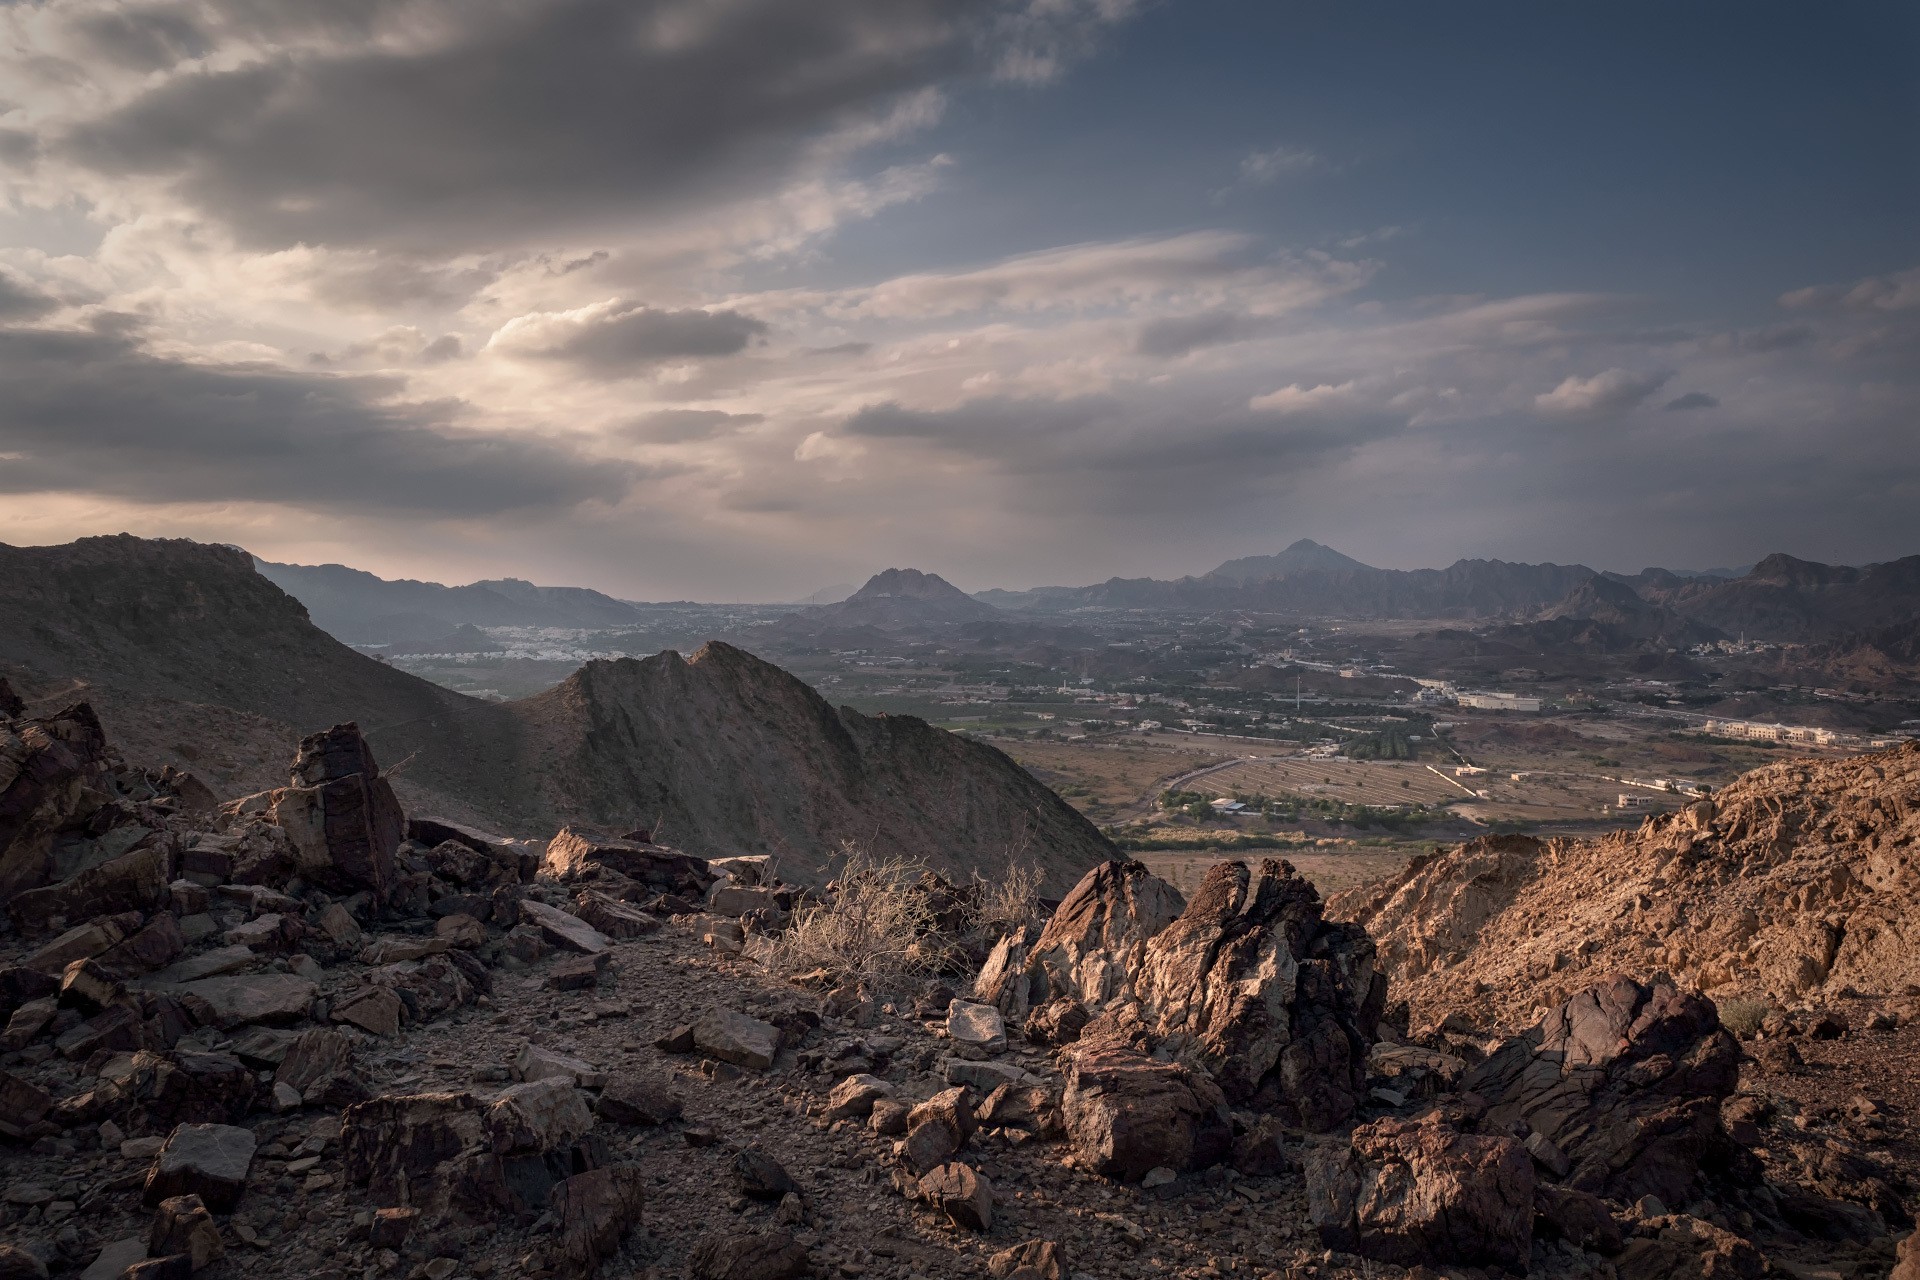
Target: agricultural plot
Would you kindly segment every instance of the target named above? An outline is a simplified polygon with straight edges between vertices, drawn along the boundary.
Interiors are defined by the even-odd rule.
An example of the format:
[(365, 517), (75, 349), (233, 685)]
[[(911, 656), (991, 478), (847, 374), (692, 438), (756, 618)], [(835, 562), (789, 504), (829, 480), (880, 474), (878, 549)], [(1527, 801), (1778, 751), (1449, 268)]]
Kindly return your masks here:
[(1454, 786), (1419, 762), (1320, 760), (1301, 758), (1248, 760), (1214, 772), (1189, 784), (1192, 789), (1224, 796), (1262, 794), (1273, 797), (1291, 795), (1378, 807), (1442, 804), (1450, 800), (1466, 800), (1466, 789), (1475, 789), (1473, 779), (1460, 779), (1461, 786)]

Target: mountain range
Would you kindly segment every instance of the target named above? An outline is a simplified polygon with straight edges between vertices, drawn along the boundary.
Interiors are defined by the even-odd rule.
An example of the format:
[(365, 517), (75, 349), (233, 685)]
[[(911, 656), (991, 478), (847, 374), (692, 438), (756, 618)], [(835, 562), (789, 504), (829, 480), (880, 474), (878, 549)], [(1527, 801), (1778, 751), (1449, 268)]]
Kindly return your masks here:
[(305, 566), (253, 560), (258, 574), (303, 603), (316, 626), (349, 643), (368, 645), (430, 645), (463, 626), (555, 627), (580, 629), (638, 624), (642, 616), (632, 605), (588, 588), (539, 586), (509, 577), (456, 586), (413, 580), (385, 580), (367, 572), (336, 564)]
[[(907, 717), (870, 716), (832, 706), (788, 673), (731, 645), (713, 642), (694, 654), (591, 662), (561, 684), (529, 699), (496, 704), (465, 697), (357, 652), (314, 623), (307, 610), (234, 548), (117, 535), (34, 549), (0, 545), (0, 671), (39, 706), (88, 699), (132, 760), (193, 770), (227, 796), (272, 784), (300, 736), (348, 720), (360, 724), (411, 810), (477, 822), (515, 835), (544, 836), (566, 821), (662, 829), (670, 842), (702, 856), (775, 853), (788, 879), (816, 879), (847, 842), (912, 852), (948, 874), (962, 876), (1012, 856), (1036, 863), (1057, 889), (1112, 852), (1106, 839), (1072, 808), (996, 749)], [(433, 584), (404, 583), (396, 597), (488, 603), (484, 592), (517, 608), (551, 608), (481, 586), (422, 591)], [(363, 585), (329, 569), (328, 579)]]

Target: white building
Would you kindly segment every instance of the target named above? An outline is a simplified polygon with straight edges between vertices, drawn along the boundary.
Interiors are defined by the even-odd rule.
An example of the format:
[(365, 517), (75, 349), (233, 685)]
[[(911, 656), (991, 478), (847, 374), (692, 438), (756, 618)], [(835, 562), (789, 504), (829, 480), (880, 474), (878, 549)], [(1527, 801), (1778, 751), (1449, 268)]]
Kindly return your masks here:
[(1459, 694), (1457, 700), (1459, 705), (1485, 710), (1531, 712), (1539, 712), (1542, 699), (1503, 692), (1479, 692), (1471, 691)]

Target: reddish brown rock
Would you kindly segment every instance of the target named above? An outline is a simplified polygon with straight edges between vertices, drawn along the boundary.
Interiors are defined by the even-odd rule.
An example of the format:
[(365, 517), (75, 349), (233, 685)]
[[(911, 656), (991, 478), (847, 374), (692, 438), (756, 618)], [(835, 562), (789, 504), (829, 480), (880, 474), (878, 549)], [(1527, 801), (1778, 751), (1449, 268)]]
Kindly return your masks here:
[(1309, 1215), (1323, 1242), (1330, 1248), (1404, 1266), (1457, 1264), (1502, 1267), (1523, 1274), (1528, 1266), (1535, 1188), (1533, 1167), (1522, 1145), (1511, 1138), (1462, 1134), (1434, 1118), (1419, 1123), (1387, 1118), (1355, 1129), (1350, 1146), (1329, 1146), (1311, 1154), (1306, 1161)]
[(155, 1259), (184, 1254), (188, 1257), (191, 1270), (197, 1272), (223, 1256), (224, 1248), (219, 1232), (207, 1207), (199, 1195), (190, 1194), (162, 1200), (158, 1205), (147, 1234), (148, 1252)]
[(1721, 1103), (1737, 1087), (1738, 1042), (1720, 1026), (1714, 1004), (1702, 996), (1616, 976), (1574, 996), (1463, 1076), (1460, 1087), (1489, 1101), (1485, 1128), (1505, 1133), (1522, 1124), (1558, 1149), (1571, 1164), (1564, 1184), (1605, 1198), (1631, 1201), (1650, 1194), (1669, 1204), (1689, 1204), (1701, 1188), (1702, 1168), (1731, 1150), (1721, 1125)]
[(965, 1146), (976, 1129), (977, 1122), (968, 1090), (961, 1085), (943, 1091), (910, 1109), (907, 1119), (906, 1159), (916, 1174), (924, 1174), (947, 1162)]
[(1123, 992), (1144, 958), (1147, 941), (1178, 918), (1185, 905), (1177, 890), (1138, 862), (1110, 861), (1091, 869), (1070, 891), (1031, 948), (1024, 968), (1027, 980), (1023, 990), (996, 993), (1013, 1005), (1024, 1001), (1034, 1007), (1065, 996), (1096, 1009)]
[(1083, 1045), (1069, 1055), (1062, 1108), (1064, 1126), (1076, 1165), (1093, 1173), (1137, 1182), (1151, 1169), (1162, 1166), (1179, 1171), (1203, 1168), (1223, 1160), (1230, 1152), (1232, 1136), (1221, 1093), (1206, 1077), (1176, 1063), (1162, 1063), (1119, 1045)]
[(682, 1100), (668, 1089), (664, 1082), (634, 1071), (624, 1071), (612, 1074), (600, 1095), (598, 1112), (601, 1116), (616, 1123), (650, 1125), (664, 1124), (682, 1116)]
[(286, 832), (298, 874), (307, 881), (334, 892), (371, 891), (377, 899), (384, 899), (398, 880), (393, 858), (406, 825), (390, 783), (381, 776), (370, 748), (356, 725), (349, 722), (303, 739), (291, 770), (290, 785), (273, 795), (270, 811), (273, 822)]
[(918, 1188), (920, 1198), (945, 1215), (955, 1225), (967, 1230), (983, 1233), (991, 1231), (994, 1199), (990, 1181), (965, 1164), (951, 1161), (932, 1170), (919, 1179)]
[(760, 1232), (716, 1232), (704, 1236), (695, 1244), (690, 1257), (690, 1273), (694, 1280), (794, 1280), (812, 1273), (809, 1251), (787, 1231), (773, 1230)]
[(564, 882), (587, 879), (604, 870), (638, 881), (659, 892), (683, 894), (697, 899), (703, 897), (717, 878), (704, 860), (662, 845), (602, 835), (581, 827), (565, 827), (550, 840), (541, 867), (545, 873)]
[(602, 1261), (613, 1255), (626, 1235), (639, 1225), (645, 1200), (643, 1172), (637, 1167), (623, 1166), (592, 1170), (563, 1180), (552, 1189), (550, 1205), (557, 1222), (557, 1237), (562, 1256), (589, 1273)]
[(172, 1132), (148, 1172), (142, 1202), (151, 1207), (173, 1197), (195, 1195), (215, 1212), (231, 1213), (243, 1194), (255, 1147), (255, 1136), (247, 1129), (221, 1124), (182, 1124)]

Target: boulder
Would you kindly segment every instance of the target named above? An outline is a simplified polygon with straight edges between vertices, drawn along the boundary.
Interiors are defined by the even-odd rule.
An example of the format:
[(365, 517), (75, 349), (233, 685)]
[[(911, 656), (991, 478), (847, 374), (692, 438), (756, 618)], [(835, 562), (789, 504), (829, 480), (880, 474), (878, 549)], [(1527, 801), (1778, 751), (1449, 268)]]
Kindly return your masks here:
[(692, 1025), (692, 1036), (694, 1048), (715, 1058), (749, 1069), (766, 1070), (771, 1068), (779, 1051), (782, 1038), (780, 1029), (768, 1023), (731, 1010), (717, 1009), (709, 1012)]
[(1581, 1249), (1608, 1255), (1620, 1252), (1624, 1239), (1622, 1230), (1605, 1201), (1587, 1193), (1543, 1182), (1535, 1187), (1535, 1234), (1548, 1239), (1562, 1239)]
[(101, 782), (113, 763), (103, 730), (89, 704), (82, 702), (69, 707), (53, 716), (29, 720), (13, 720), (14, 713), (0, 711), (0, 903), (50, 883), (62, 874), (52, 849), (56, 836), (83, 825), (112, 798)]
[(1069, 1280), (1071, 1270), (1063, 1249), (1053, 1240), (1033, 1240), (993, 1254), (988, 1261), (989, 1274), (996, 1280)]
[(566, 1079), (546, 1078), (512, 1086), (503, 1091), (486, 1109), (485, 1124), (494, 1151), (502, 1153), (554, 1151), (571, 1145), (593, 1127), (593, 1117), (582, 1092)]
[(1750, 1241), (1704, 1220), (1683, 1214), (1660, 1215), (1641, 1223), (1636, 1235), (1613, 1260), (1617, 1280), (1757, 1280), (1775, 1273), (1762, 1253)]
[(578, 827), (565, 827), (549, 842), (540, 870), (564, 883), (591, 878), (605, 870), (642, 883), (658, 892), (678, 894), (698, 899), (704, 897), (716, 878), (706, 861), (667, 846), (607, 836)]
[(981, 1233), (990, 1232), (992, 1225), (993, 1193), (990, 1181), (965, 1164), (951, 1161), (932, 1170), (919, 1179), (918, 1188), (919, 1197), (945, 1215), (955, 1226)]
[(1090, 1172), (1135, 1182), (1160, 1165), (1179, 1171), (1201, 1169), (1224, 1160), (1231, 1150), (1232, 1132), (1220, 1091), (1207, 1077), (1180, 1064), (1160, 1062), (1121, 1045), (1104, 1044), (1080, 1046), (1068, 1055), (1061, 1117), (1076, 1166)]
[(210, 1210), (221, 1213), (232, 1213), (244, 1190), (255, 1148), (255, 1135), (248, 1129), (223, 1124), (181, 1124), (169, 1136), (147, 1173), (142, 1202), (150, 1208), (176, 1196), (197, 1196)]
[(207, 1207), (198, 1195), (185, 1195), (162, 1200), (158, 1205), (148, 1231), (147, 1239), (149, 1256), (160, 1258), (184, 1254), (189, 1258), (191, 1271), (197, 1272), (223, 1256), (224, 1248), (219, 1232)]
[(329, 1014), (333, 1021), (350, 1023), (372, 1034), (386, 1036), (397, 1034), (405, 1018), (405, 1005), (393, 991), (384, 986), (367, 985), (335, 1001)]
[(1534, 1172), (1523, 1146), (1511, 1138), (1463, 1134), (1434, 1117), (1418, 1122), (1387, 1118), (1354, 1129), (1350, 1146), (1330, 1145), (1310, 1154), (1305, 1165), (1309, 1215), (1323, 1243), (1330, 1248), (1404, 1266), (1427, 1265), (1498, 1266), (1523, 1275), (1528, 1264), (1534, 1207)]
[(515, 1078), (524, 1082), (558, 1080), (570, 1085), (596, 1083), (601, 1079), (599, 1071), (585, 1060), (539, 1045), (528, 1043), (517, 1054), (511, 1069)]
[(690, 1252), (689, 1267), (693, 1280), (792, 1280), (813, 1274), (809, 1250), (784, 1229), (754, 1232), (713, 1232), (701, 1237)]
[(733, 1175), (741, 1193), (749, 1198), (768, 1201), (777, 1201), (800, 1191), (800, 1186), (781, 1163), (757, 1147), (749, 1146), (736, 1153), (733, 1164)]
[(948, 1162), (963, 1149), (977, 1128), (977, 1119), (969, 1092), (965, 1087), (954, 1087), (942, 1091), (931, 1098), (911, 1108), (907, 1116), (907, 1136), (904, 1152), (908, 1164), (916, 1175), (923, 1175)]
[(492, 1148), (478, 1101), (464, 1092), (379, 1097), (348, 1107), (341, 1116), (341, 1161), (348, 1180), (366, 1186), (372, 1207), (409, 1207), (434, 1216), (447, 1210), (455, 1189), (452, 1180), (442, 1175), (446, 1166)]
[(560, 1181), (550, 1192), (550, 1207), (556, 1222), (557, 1239), (562, 1256), (587, 1274), (617, 1251), (623, 1239), (640, 1223), (645, 1200), (643, 1171), (633, 1165), (594, 1169)]
[(830, 1121), (851, 1118), (865, 1118), (871, 1114), (874, 1104), (881, 1099), (892, 1095), (894, 1086), (870, 1074), (856, 1074), (841, 1081), (831, 1092), (822, 1117)]
[(177, 989), (179, 994), (203, 1001), (222, 1030), (252, 1023), (285, 1024), (305, 1019), (319, 990), (315, 983), (291, 974), (263, 973), (213, 977), (180, 984)]
[(369, 1095), (368, 1087), (356, 1064), (353, 1039), (346, 1033), (332, 1028), (314, 1028), (302, 1032), (288, 1045), (275, 1073), (275, 1081), (294, 1090), (304, 1104), (341, 1108), (366, 1099)]
[(119, 1280), (127, 1269), (146, 1257), (146, 1245), (143, 1237), (135, 1236), (112, 1241), (106, 1244), (88, 1267), (81, 1273), (80, 1280)]
[(1041, 1005), (1030, 1012), (1024, 1022), (1023, 1033), (1030, 1042), (1047, 1047), (1060, 1047), (1077, 1042), (1092, 1015), (1075, 999), (1063, 997)]
[(661, 926), (657, 919), (636, 907), (588, 889), (575, 896), (575, 914), (593, 928), (611, 938), (624, 940), (648, 935), (657, 932)]
[(679, 1118), (683, 1110), (682, 1100), (672, 1093), (663, 1082), (634, 1071), (621, 1071), (610, 1076), (599, 1098), (599, 1115), (616, 1123), (647, 1125), (661, 1125)]
[[(0, 1244), (0, 1280), (47, 1280), (49, 1272), (44, 1262), (33, 1253), (11, 1244)], [(5, 685), (0, 682), (0, 692), (4, 692)]]
[(1739, 1043), (1721, 1027), (1712, 1001), (1664, 983), (1644, 984), (1616, 975), (1578, 993), (1462, 1076), (1461, 1088), (1488, 1101), (1483, 1126), (1489, 1132), (1531, 1132), (1565, 1157), (1564, 1185), (1622, 1202), (1652, 1194), (1667, 1204), (1689, 1204), (1701, 1191), (1703, 1170), (1724, 1164), (1732, 1148), (1722, 1129), (1721, 1105), (1737, 1086)]
[(453, 947), (470, 950), (482, 946), (487, 938), (485, 927), (471, 915), (457, 913), (441, 917), (436, 923), (434, 932), (437, 939)]
[(49, 975), (59, 975), (72, 960), (103, 955), (140, 927), (143, 917), (138, 911), (93, 920), (66, 930), (20, 959), (19, 968)]
[(60, 883), (19, 893), (6, 905), (9, 915), (22, 934), (37, 935), (51, 931), (59, 922), (131, 912), (145, 913), (163, 909), (171, 902), (172, 858), (170, 845), (157, 841), (87, 869)]
[(163, 911), (154, 916), (150, 923), (119, 944), (100, 954), (98, 961), (102, 972), (116, 979), (129, 980), (169, 965), (184, 952), (186, 941), (176, 918), (171, 912)]
[(288, 834), (300, 875), (309, 882), (334, 892), (370, 891), (376, 899), (384, 899), (397, 878), (394, 857), (405, 830), (405, 820), (390, 783), (381, 776), (369, 745), (355, 724), (347, 722), (303, 739), (292, 766), (289, 787), (275, 794), (271, 809), (272, 820)]
[(53, 1098), (48, 1092), (30, 1081), (0, 1070), (0, 1134), (17, 1140), (25, 1137), (28, 1130), (45, 1118), (53, 1106)]
[(992, 949), (975, 980), (972, 990), (974, 999), (997, 1008), (1007, 1022), (1017, 1025), (1025, 1022), (1031, 1009), (1031, 987), (1026, 970), (1029, 954), (1043, 931), (1038, 924), (1029, 924), (1002, 936)]
[(393, 1207), (375, 1210), (370, 1224), (368, 1242), (374, 1249), (389, 1249), (398, 1251), (404, 1247), (420, 1215), (417, 1209)]
[(959, 1046), (987, 1053), (1003, 1052), (1007, 1045), (1005, 1023), (999, 1010), (991, 1005), (955, 999), (950, 1005), (946, 1025), (947, 1035)]

